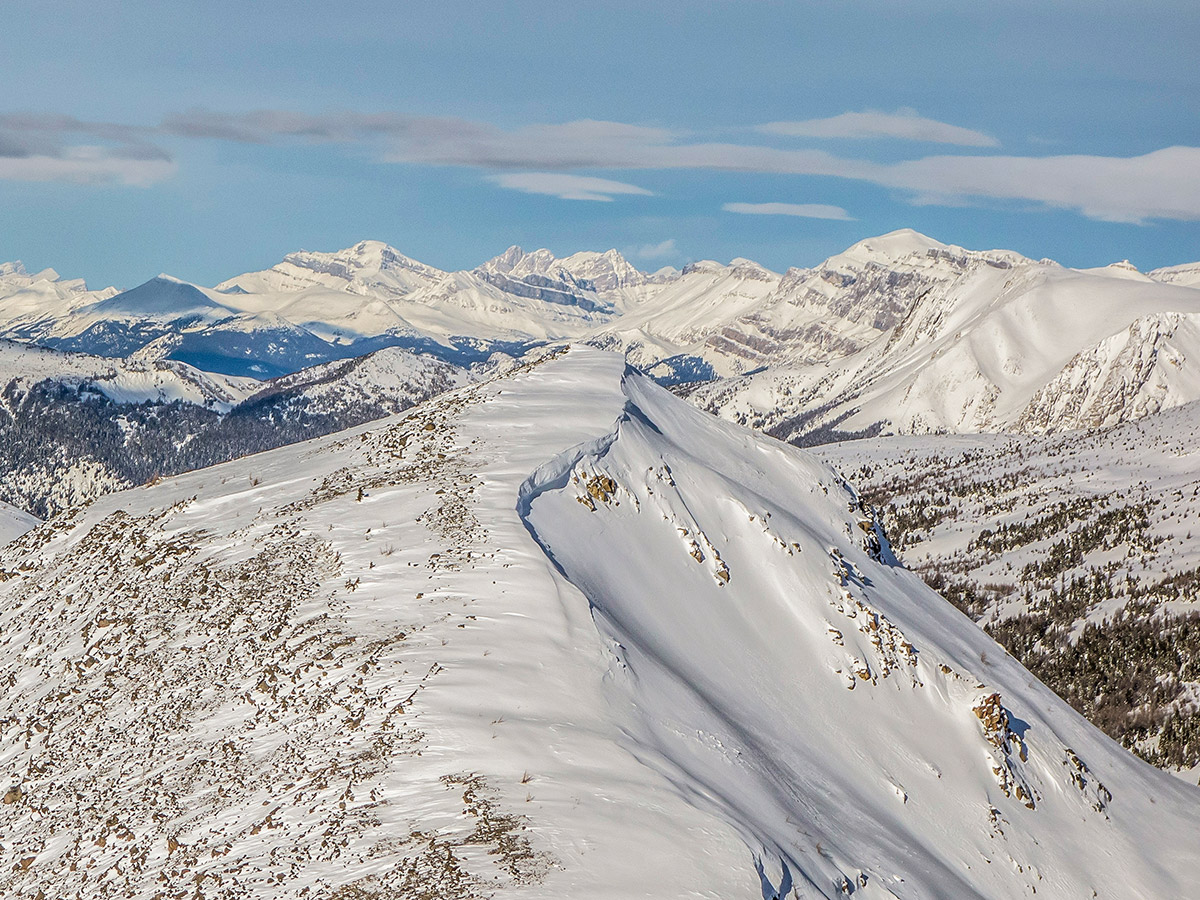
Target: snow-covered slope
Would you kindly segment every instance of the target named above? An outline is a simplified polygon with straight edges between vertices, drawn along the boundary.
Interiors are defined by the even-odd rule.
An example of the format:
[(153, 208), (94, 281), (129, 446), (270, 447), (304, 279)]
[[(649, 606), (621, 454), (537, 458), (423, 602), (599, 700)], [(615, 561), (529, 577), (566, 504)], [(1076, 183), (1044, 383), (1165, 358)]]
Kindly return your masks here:
[(720, 374), (744, 371), (747, 366), (739, 353), (729, 353), (729, 324), (760, 304), (779, 284), (780, 276), (751, 261), (738, 258), (726, 266), (714, 261), (701, 261), (687, 265), (677, 278), (643, 283), (635, 292), (626, 292), (626, 314), (589, 334), (587, 340), (595, 346), (624, 352), (631, 362), (651, 372), (664, 382), (706, 380)]
[(8, 407), (32, 386), (48, 379), (68, 384), (85, 384), (117, 403), (167, 402), (177, 400), (225, 411), (262, 388), (261, 383), (253, 379), (219, 375), (201, 371), (182, 362), (167, 360), (118, 359), (55, 351), (0, 339), (0, 402)]
[(907, 232), (863, 242), (798, 281), (794, 290), (781, 290), (745, 320), (770, 321), (776, 332), (791, 312), (802, 322), (815, 316), (831, 358), (796, 357), (797, 344), (777, 346), (763, 371), (703, 387), (694, 397), (705, 408), (793, 439), (830, 432), (1045, 431), (1111, 425), (1200, 398), (1200, 290), (1159, 283), (1119, 265), (1086, 271), (1065, 269), (1050, 261), (1035, 262), (1005, 251), (967, 251)]
[(42, 522), (34, 516), (19, 509), (7, 503), (0, 501), (0, 545), (5, 544), (19, 537), (38, 525)]
[(1200, 624), (1200, 494), (1200, 401), (1108, 429), (1044, 435), (899, 435), (823, 445), (813, 451), (847, 471), (865, 498), (882, 512), (891, 537), (905, 561), (1044, 676), (1051, 687), (1104, 728), (1155, 763), (1181, 772), (1193, 784), (1200, 773)]
[(1156, 269), (1148, 273), (1149, 277), (1160, 282), (1178, 284), (1188, 286), (1200, 286), (1200, 262), (1184, 264)]
[(10, 684), (0, 758), (11, 780), (1, 809), (0, 890), (12, 895), (153, 897), (176, 886), (218, 897), (814, 898), (1165, 898), (1200, 894), (1200, 793), (1144, 765), (1101, 736), (914, 576), (897, 567), (847, 484), (811, 456), (704, 415), (626, 368), (620, 356), (572, 349), (488, 384), (468, 386), (380, 425), (246, 459), (113, 497), (42, 526), (0, 551), (0, 676)]

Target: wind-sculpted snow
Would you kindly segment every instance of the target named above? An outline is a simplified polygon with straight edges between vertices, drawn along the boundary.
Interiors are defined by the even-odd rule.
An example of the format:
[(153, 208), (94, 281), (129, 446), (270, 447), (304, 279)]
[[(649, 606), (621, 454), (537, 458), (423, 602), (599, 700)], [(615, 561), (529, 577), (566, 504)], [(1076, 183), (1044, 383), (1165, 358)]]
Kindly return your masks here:
[(1185, 865), (1166, 848), (1156, 861), (1147, 857), (1165, 815), (1186, 828), (1200, 818), (1200, 794), (1173, 785), (1124, 755), (1031, 678), (968, 621), (888, 558), (853, 491), (822, 464), (772, 442), (710, 421), (637, 376), (625, 377), (626, 411), (612, 434), (560, 457), (526, 486), (526, 520), (550, 558), (587, 599), (600, 629), (614, 641), (613, 702), (632, 711), (629, 748), (695, 804), (733, 823), (755, 853), (764, 897), (1021, 897), (1166, 897), (1198, 890), (1195, 849)]
[(1198, 893), (1197, 795), (1102, 738), (892, 558), (876, 523), (841, 479), (811, 457), (702, 414), (626, 369), (620, 356), (573, 348), (518, 367), (492, 383), (468, 385), (383, 422), (116, 494), (54, 518), (0, 549), (0, 680), (7, 688), (0, 743), (0, 894), (6, 897), (157, 897), (466, 900), (489, 898), (874, 898), (1183, 897)]

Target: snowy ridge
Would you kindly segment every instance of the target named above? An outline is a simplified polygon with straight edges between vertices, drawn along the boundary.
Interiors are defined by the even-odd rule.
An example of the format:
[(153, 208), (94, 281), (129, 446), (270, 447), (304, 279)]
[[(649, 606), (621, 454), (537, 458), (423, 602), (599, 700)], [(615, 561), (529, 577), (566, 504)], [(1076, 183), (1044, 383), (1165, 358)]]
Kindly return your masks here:
[(346, 408), (375, 405), (389, 413), (400, 412), (412, 405), (412, 398), (424, 399), (472, 382), (469, 372), (450, 364), (392, 347), (365, 356), (318, 366), (275, 379), (249, 399), (254, 400), (281, 393), (293, 394), (327, 414), (333, 415)]
[[(882, 537), (846, 482), (809, 455), (704, 415), (626, 368), (620, 356), (576, 348), (521, 367), (493, 383), (466, 386), (383, 423), (227, 464), (105, 499), (35, 530), (0, 552), (0, 677), (10, 678), (9, 725), (0, 735), (0, 762), (8, 776), (0, 889), (14, 896), (98, 890), (144, 898), (183, 881), (220, 897), (541, 897), (903, 898), (1162, 898), (1200, 892), (1200, 853), (1186, 838), (1198, 825), (1198, 793), (1127, 755), (1072, 712), (912, 574), (893, 565)], [(52, 672), (64, 689), (46, 693)]]

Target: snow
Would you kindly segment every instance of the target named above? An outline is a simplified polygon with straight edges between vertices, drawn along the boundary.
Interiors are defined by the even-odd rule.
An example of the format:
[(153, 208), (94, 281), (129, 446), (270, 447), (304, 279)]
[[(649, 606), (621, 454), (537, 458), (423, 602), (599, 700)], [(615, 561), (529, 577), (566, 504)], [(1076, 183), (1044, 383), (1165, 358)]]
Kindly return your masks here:
[[(929, 493), (951, 497), (957, 510), (915, 537), (908, 561), (966, 573), (975, 584), (1012, 585), (1023, 566), (1041, 561), (1050, 544), (1062, 538), (1059, 532), (1001, 554), (967, 549), (982, 530), (1031, 521), (1080, 501), (1103, 502), (1115, 507), (1145, 505), (1150, 509), (1145, 533), (1133, 532), (1113, 549), (1093, 551), (1063, 573), (1064, 581), (1086, 576), (1090, 568), (1104, 569), (1118, 585), (1128, 576), (1147, 585), (1200, 568), (1200, 547), (1191, 538), (1191, 523), (1200, 519), (1200, 500), (1197, 462), (1200, 451), (1200, 402), (1193, 402), (1114, 427), (1061, 434), (898, 435), (834, 443), (814, 448), (813, 452), (845, 472), (854, 472), (856, 484), (876, 491), (886, 486), (889, 502), (901, 503)], [(1120, 595), (1087, 611), (1088, 620), (1100, 621), (1127, 603)], [(1025, 611), (1023, 603), (1013, 602), (984, 616), (989, 619)], [(1191, 605), (1170, 600), (1162, 607), (1186, 613)], [(1131, 615), (1150, 615), (1161, 606), (1153, 604), (1149, 610)], [(1034, 595), (1044, 602), (1045, 590)]]
[[(1081, 272), (999, 251), (976, 252), (950, 247), (914, 254), (924, 242), (906, 234), (898, 251), (889, 243), (864, 242), (809, 273), (787, 276), (775, 296), (745, 318), (753, 347), (818, 322), (812, 337), (824, 336), (827, 352), (791, 361), (777, 356), (765, 371), (705, 386), (694, 395), (695, 402), (726, 417), (767, 429), (808, 413), (804, 428), (835, 426), (844, 433), (882, 429), (904, 433), (1062, 430), (1117, 423), (1199, 398), (1200, 381), (1191, 361), (1200, 357), (1196, 326), (1200, 312), (1200, 290), (1133, 277), (1123, 266)], [(790, 354), (802, 346), (791, 336)]]
[(1005, 250), (973, 251), (904, 229), (859, 242), (812, 268), (793, 268), (781, 275), (740, 256), (727, 265), (705, 259), (649, 276), (613, 250), (557, 256), (545, 248), (528, 253), (516, 245), (471, 271), (446, 272), (413, 259), (381, 241), (367, 241), (333, 252), (298, 251), (266, 270), (238, 275), (210, 290), (163, 275), (127, 292), (93, 292), (48, 270), (32, 277), (15, 263), (0, 271), (0, 336), (113, 356), (154, 352), (235, 374), (279, 374), (397, 344), (467, 365), (496, 349), (518, 355), (531, 345), (570, 339), (626, 353), (631, 362), (667, 381), (713, 381), (694, 393), (694, 401), (726, 418), (806, 440), (815, 432), (1058, 431), (1124, 421), (1200, 398), (1197, 266), (1192, 263), (1142, 274), (1127, 261), (1079, 271)]
[(261, 388), (261, 383), (253, 379), (205, 373), (182, 362), (109, 358), (48, 350), (0, 339), (0, 382), (7, 390), (26, 389), (44, 380), (51, 379), (78, 384), (84, 381), (116, 403), (168, 402), (178, 400), (225, 411)]
[(0, 669), (10, 684), (0, 766), (11, 778), (0, 857), (0, 891), (15, 898), (97, 891), (149, 898), (175, 882), (221, 897), (519, 897), (882, 898), (1157, 898), (1200, 894), (1199, 792), (1141, 763), (1101, 736), (912, 574), (894, 565), (849, 486), (813, 456), (702, 414), (627, 368), (621, 356), (577, 347), (439, 397), (401, 417), (107, 497), (31, 532), (0, 553)]
[(1200, 287), (1200, 261), (1176, 266), (1165, 267), (1154, 270), (1147, 274), (1152, 279), (1166, 283), (1178, 284), (1186, 286)]
[(0, 501), (0, 546), (14, 540), (40, 524), (40, 520), (33, 516), (7, 503)]

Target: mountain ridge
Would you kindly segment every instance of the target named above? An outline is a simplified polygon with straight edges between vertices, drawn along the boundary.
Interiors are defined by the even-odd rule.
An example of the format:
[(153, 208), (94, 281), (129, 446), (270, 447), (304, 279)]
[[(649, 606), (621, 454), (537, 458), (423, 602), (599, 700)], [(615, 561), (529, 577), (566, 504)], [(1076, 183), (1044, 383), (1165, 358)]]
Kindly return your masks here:
[[(365, 241), (331, 254), (298, 250), (270, 269), (236, 276), (209, 290), (162, 276), (124, 293), (88, 292), (82, 284), (38, 280), (13, 267), (0, 281), (0, 336), (110, 356), (159, 353), (207, 369), (262, 378), (395, 345), (462, 365), (481, 365), (494, 351), (516, 356), (544, 342), (581, 340), (622, 353), (661, 382), (695, 387), (694, 400), (712, 411), (804, 442), (837, 433), (1065, 429), (1111, 424), (1200, 397), (1200, 381), (1193, 370), (1200, 353), (1192, 324), (1200, 291), (1187, 283), (1192, 264), (1140, 274), (1126, 263), (1079, 271), (1005, 250), (970, 251), (905, 228), (855, 243), (816, 266), (776, 273), (742, 257), (725, 264), (702, 260), (661, 276), (640, 272), (615, 250), (559, 256), (514, 246), (470, 271), (447, 272), (419, 263), (380, 241)], [(31, 283), (56, 298), (43, 304)], [(1098, 391), (1083, 387), (1097, 378), (1109, 387)]]
[[(13, 761), (0, 885), (9, 891), (86, 889), (97, 870), (111, 889), (147, 898), (177, 877), (231, 897), (354, 896), (556, 897), (673, 896), (871, 898), (1152, 898), (1195, 894), (1200, 861), (1191, 843), (1198, 791), (1144, 765), (1100, 735), (891, 557), (865, 509), (842, 477), (804, 453), (701, 413), (627, 367), (622, 357), (576, 346), (532, 360), (497, 381), (453, 390), (401, 417), (118, 494), (34, 530), (4, 551), (10, 578), (0, 583), (0, 672), (18, 675), (0, 748)], [(64, 688), (48, 695), (28, 673), (63, 672)], [(87, 837), (75, 844), (52, 837), (67, 830)]]

